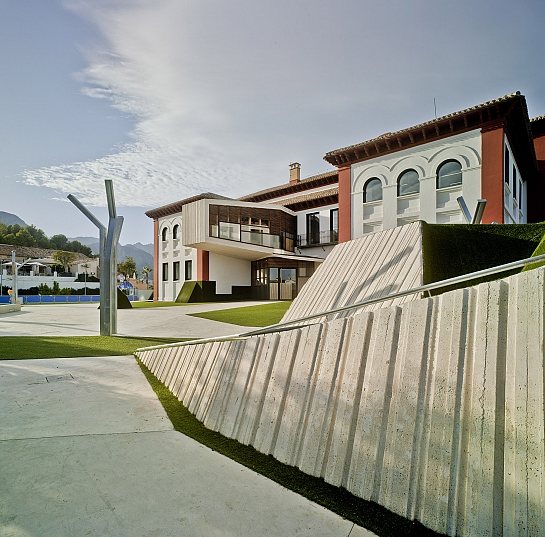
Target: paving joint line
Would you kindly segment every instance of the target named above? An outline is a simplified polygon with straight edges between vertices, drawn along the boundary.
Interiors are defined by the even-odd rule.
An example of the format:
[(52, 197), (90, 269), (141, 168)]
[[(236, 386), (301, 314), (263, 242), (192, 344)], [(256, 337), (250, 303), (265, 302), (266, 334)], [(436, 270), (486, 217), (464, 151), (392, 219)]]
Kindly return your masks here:
[(15, 441), (34, 440), (48, 439), (81, 437), (98, 436), (122, 435), (143, 434), (151, 433), (174, 432), (180, 433), (174, 429), (165, 429), (161, 430), (139, 431), (116, 432), (98, 433), (77, 434), (35, 437), (13, 438), (5, 439), (0, 439), (0, 443), (3, 442)]

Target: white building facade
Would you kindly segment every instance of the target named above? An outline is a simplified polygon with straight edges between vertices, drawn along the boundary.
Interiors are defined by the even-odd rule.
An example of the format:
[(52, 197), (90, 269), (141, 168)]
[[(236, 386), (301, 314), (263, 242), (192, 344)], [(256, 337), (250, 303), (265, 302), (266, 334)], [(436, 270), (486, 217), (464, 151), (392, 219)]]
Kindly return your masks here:
[[(146, 212), (155, 224), (155, 300), (174, 300), (186, 281), (214, 281), (218, 294), (230, 294), (234, 288), (251, 288), (253, 299), (292, 299), (316, 267), (338, 243), (421, 220), (431, 224), (459, 224), (467, 222), (458, 200), (462, 198), (472, 215), (479, 200), (487, 199), (482, 223), (518, 224), (545, 221), (545, 117), (529, 120), (524, 96), (514, 93), (431, 121), (327, 153), (323, 158), (337, 169), (301, 180), (299, 163), (290, 163), (290, 182), (233, 200), (212, 194), (204, 194)], [(271, 223), (280, 214), (291, 215), (293, 222)], [(213, 215), (211, 207), (219, 207)]]

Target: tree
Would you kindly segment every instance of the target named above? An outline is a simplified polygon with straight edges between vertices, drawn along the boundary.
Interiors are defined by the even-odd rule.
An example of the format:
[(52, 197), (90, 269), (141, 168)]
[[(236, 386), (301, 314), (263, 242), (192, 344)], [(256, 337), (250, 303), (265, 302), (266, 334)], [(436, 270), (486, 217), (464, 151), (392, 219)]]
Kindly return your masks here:
[(55, 261), (63, 266), (66, 272), (68, 272), (71, 264), (73, 264), (77, 257), (75, 253), (62, 250), (58, 250), (51, 256)]
[(82, 253), (88, 257), (93, 257), (93, 253), (90, 247), (87, 246), (83, 244), (78, 241), (72, 241), (65, 244), (64, 249), (67, 249), (65, 250)]
[(65, 251), (66, 246), (68, 241), (66, 236), (62, 234), (58, 234), (51, 237), (50, 240), (53, 245), (54, 248)]
[(146, 281), (146, 285), (148, 285), (149, 275), (152, 271), (152, 269), (151, 267), (146, 265), (146, 266), (143, 267), (141, 271), (142, 276), (145, 277)]
[(30, 233), (27, 228), (22, 228), (16, 233), (13, 244), (20, 246), (29, 246), (31, 247), (36, 245), (36, 242), (34, 238)]
[(117, 265), (118, 272), (122, 273), (129, 279), (135, 273), (137, 269), (136, 264), (133, 258), (128, 255), (123, 262)]

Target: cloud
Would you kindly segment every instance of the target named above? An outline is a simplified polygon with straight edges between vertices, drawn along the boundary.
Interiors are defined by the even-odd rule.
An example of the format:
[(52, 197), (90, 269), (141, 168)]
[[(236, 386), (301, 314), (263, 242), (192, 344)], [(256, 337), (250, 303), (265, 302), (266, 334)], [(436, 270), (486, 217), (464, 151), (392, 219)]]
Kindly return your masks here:
[[(170, 0), (65, 0), (64, 6), (96, 29), (98, 39), (82, 48), (88, 66), (76, 75), (85, 96), (106, 101), (134, 122), (129, 143), (111, 150), (110, 154), (94, 160), (24, 171), (25, 183), (49, 187), (61, 193), (74, 193), (88, 203), (104, 205), (103, 178), (113, 178), (120, 205), (153, 207), (205, 191), (236, 196), (287, 181), (289, 161), (302, 161), (304, 175), (324, 171), (328, 166), (321, 160), (325, 152), (433, 118), (433, 97), (443, 115), (525, 87), (512, 80), (510, 65), (520, 70), (528, 43), (522, 38), (514, 42), (504, 40), (505, 32), (496, 31), (521, 14), (518, 6), (502, 0), (492, 15), (476, 2), (440, 3), (429, 0), (373, 2), (366, 0), (280, 0), (264, 2), (209, 0), (205, 2)], [(533, 22), (524, 20), (529, 32)]]
[(95, 160), (26, 171), (22, 175), (27, 184), (52, 188), (59, 192), (76, 194), (80, 201), (93, 206), (104, 206), (106, 202), (104, 190), (104, 179), (113, 179), (117, 203), (121, 206), (149, 207), (161, 205), (205, 191), (227, 192), (226, 185), (237, 184), (240, 180), (240, 171), (233, 167), (220, 168), (213, 159), (201, 158), (199, 166), (190, 165), (195, 153), (190, 154), (172, 146), (168, 148), (156, 147), (136, 142), (126, 146), (118, 152)]

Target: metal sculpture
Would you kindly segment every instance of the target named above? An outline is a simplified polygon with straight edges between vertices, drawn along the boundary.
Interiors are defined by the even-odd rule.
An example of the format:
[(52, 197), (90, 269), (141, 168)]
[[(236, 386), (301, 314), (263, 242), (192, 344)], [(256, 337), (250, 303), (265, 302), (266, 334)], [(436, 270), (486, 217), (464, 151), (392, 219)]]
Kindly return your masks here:
[(457, 200), (465, 219), (468, 224), (480, 224), (482, 219), (483, 214), (486, 206), (487, 200), (483, 199), (477, 200), (477, 204), (473, 218), (463, 197), (459, 196)]
[(112, 180), (105, 180), (106, 195), (109, 214), (109, 220), (107, 229), (75, 196), (69, 194), (68, 198), (99, 230), (99, 243), (100, 289), (100, 334), (109, 336), (117, 333), (117, 287), (116, 283), (117, 273), (117, 247), (124, 219), (122, 216), (117, 216)]

